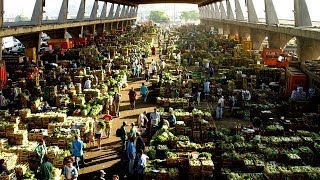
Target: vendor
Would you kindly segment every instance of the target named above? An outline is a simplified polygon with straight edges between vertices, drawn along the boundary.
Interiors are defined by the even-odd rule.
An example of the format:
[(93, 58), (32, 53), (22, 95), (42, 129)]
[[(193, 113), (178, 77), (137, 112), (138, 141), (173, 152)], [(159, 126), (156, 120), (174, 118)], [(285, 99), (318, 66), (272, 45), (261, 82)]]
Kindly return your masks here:
[(170, 127), (174, 127), (176, 124), (176, 115), (175, 117), (174, 111), (170, 111), (170, 115), (168, 119), (169, 123), (170, 123)]
[(151, 123), (151, 127), (150, 129), (155, 132), (157, 129), (160, 118), (160, 114), (158, 113), (156, 108), (153, 110), (155, 111), (150, 114)]
[(210, 92), (210, 84), (209, 80), (206, 80), (204, 83), (204, 92), (205, 94), (209, 94)]
[(92, 80), (91, 82), (90, 78), (87, 78), (87, 79), (84, 84), (84, 89), (91, 89), (91, 84)]
[(6, 107), (8, 105), (8, 101), (4, 96), (1, 90), (0, 93), (0, 107), (1, 109)]
[(38, 157), (38, 161), (39, 165), (43, 162), (44, 155), (48, 154), (47, 153), (47, 150), (44, 139), (40, 139), (42, 140), (39, 140), (39, 143), (35, 150), (36, 154), (37, 152)]
[(5, 164), (5, 160), (4, 159), (0, 159), (0, 174), (5, 173), (7, 175), (9, 175), (10, 174)]

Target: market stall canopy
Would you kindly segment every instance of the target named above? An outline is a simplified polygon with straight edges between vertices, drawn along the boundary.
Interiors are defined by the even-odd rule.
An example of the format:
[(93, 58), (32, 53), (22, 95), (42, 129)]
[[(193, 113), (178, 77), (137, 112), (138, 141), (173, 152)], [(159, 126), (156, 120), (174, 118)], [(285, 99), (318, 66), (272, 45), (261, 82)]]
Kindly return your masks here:
[(215, 2), (220, 1), (222, 0), (138, 0), (131, 2), (133, 1), (125, 0), (108, 0), (107, 2), (115, 3), (120, 4), (132, 5), (147, 4), (164, 3), (183, 3), (198, 4), (200, 6), (206, 5)]

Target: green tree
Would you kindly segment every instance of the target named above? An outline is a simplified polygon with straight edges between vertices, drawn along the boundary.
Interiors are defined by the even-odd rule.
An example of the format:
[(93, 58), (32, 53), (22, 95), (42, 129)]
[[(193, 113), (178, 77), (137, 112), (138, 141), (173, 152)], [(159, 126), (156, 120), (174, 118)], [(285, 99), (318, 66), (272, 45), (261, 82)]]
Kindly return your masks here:
[(30, 21), (31, 19), (23, 15), (17, 15), (14, 20), (14, 22), (26, 21)]
[(191, 10), (189, 11), (182, 11), (180, 17), (181, 20), (185, 20), (186, 22), (191, 20), (195, 21), (193, 20), (198, 20), (199, 18), (199, 12), (196, 10)]
[(169, 21), (169, 17), (168, 16), (164, 11), (154, 10), (155, 11), (151, 11), (149, 15), (148, 19), (153, 21), (157, 23), (162, 22), (167, 22)]

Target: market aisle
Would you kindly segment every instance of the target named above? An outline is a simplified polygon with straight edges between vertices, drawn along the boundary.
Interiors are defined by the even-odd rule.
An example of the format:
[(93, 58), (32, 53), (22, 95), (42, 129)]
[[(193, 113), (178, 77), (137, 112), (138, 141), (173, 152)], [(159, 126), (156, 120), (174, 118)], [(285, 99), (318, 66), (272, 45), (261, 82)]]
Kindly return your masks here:
[[(96, 172), (101, 169), (105, 169), (107, 176), (119, 172), (120, 162), (119, 150), (120, 146), (120, 140), (115, 134), (116, 130), (122, 125), (123, 121), (126, 121), (129, 126), (127, 127), (127, 131), (129, 131), (131, 122), (136, 122), (138, 115), (145, 111), (152, 112), (156, 105), (148, 103), (142, 103), (140, 99), (140, 95), (139, 91), (140, 87), (143, 82), (150, 87), (151, 83), (150, 82), (146, 83), (145, 80), (136, 80), (130, 78), (128, 83), (128, 87), (122, 89), (121, 93), (122, 95), (120, 107), (120, 118), (116, 118), (113, 120), (111, 136), (110, 138), (102, 140), (102, 148), (99, 152), (96, 148), (91, 151), (85, 151), (85, 160), (87, 164), (85, 168), (80, 169), (80, 178), (83, 179), (90, 177)], [(138, 94), (138, 99), (136, 102), (136, 109), (131, 111), (130, 104), (128, 94), (131, 87), (134, 87)], [(158, 59), (158, 48), (155, 56), (149, 56), (147, 62), (151, 62), (151, 59)]]

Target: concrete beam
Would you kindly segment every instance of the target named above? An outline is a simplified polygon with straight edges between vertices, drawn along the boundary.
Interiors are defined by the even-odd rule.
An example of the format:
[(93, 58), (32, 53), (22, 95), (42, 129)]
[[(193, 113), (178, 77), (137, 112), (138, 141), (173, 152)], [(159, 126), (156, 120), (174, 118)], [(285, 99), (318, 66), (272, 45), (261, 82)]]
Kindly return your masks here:
[(101, 12), (100, 19), (106, 19), (107, 17), (107, 2), (103, 2), (103, 7)]
[(31, 18), (30, 25), (38, 25), (42, 24), (43, 14), (43, 0), (36, 0), (35, 7), (34, 5), (33, 13)]
[(266, 24), (271, 25), (279, 24), (278, 16), (277, 15), (273, 2), (273, 0), (265, 0), (265, 8), (266, 20)]
[[(4, 0), (0, 0), (0, 27), (2, 30), (3, 26), (4, 12)], [(0, 37), (0, 62), (2, 59), (2, 53), (3, 41), (2, 37)]]
[(225, 10), (224, 6), (222, 2), (220, 2), (220, 9), (221, 15), (221, 19), (227, 19), (226, 11)]
[(63, 29), (51, 29), (51, 30), (49, 29), (45, 31), (44, 32), (52, 39), (61, 39), (66, 38), (66, 34), (67, 30), (66, 28), (61, 28)]
[(58, 18), (58, 22), (61, 23), (63, 23), (67, 21), (68, 5), (68, 0), (63, 0), (62, 3), (59, 14)]
[(76, 20), (77, 19), (79, 21), (83, 21), (84, 20), (85, 10), (85, 0), (81, 0), (81, 1), (78, 12)]
[(93, 20), (97, 18), (98, 5), (98, 1), (94, 1), (93, 7), (90, 15), (90, 19)]
[(252, 23), (257, 23), (259, 22), (256, 12), (253, 2), (253, 0), (247, 0), (248, 16), (248, 21)]
[(279, 48), (283, 49), (288, 42), (294, 37), (289, 35), (278, 33), (276, 33), (268, 32), (268, 37), (269, 47), (272, 48)]
[(311, 39), (320, 40), (320, 30), (317, 28), (303, 28), (291, 26), (272, 26), (262, 23), (254, 23), (244, 22), (225, 20), (204, 19), (202, 19), (201, 23), (202, 21), (205, 25), (211, 21), (211, 23), (216, 24), (231, 24), (246, 27), (252, 29), (256, 29), (262, 31), (266, 31), (280, 33), (289, 35), (295, 37), (303, 37), (309, 39)]
[(261, 46), (262, 43), (268, 35), (268, 32), (259, 30), (257, 29), (250, 29), (251, 33), (250, 31), (250, 39), (252, 43), (252, 46), (254, 50), (259, 50)]
[(73, 37), (71, 38), (83, 37), (83, 26), (81, 27), (67, 28), (67, 32)]
[(238, 21), (244, 21), (244, 17), (241, 6), (239, 0), (235, 0), (235, 5), (236, 19)]
[(320, 41), (318, 40), (311, 39), (299, 37), (297, 39), (297, 51), (298, 57), (300, 62), (303, 62), (307, 60), (315, 60), (319, 59), (320, 55), (319, 47), (320, 45)]
[(234, 20), (234, 16), (232, 8), (229, 0), (226, 1), (227, 5), (227, 19)]
[(112, 3), (112, 4), (109, 11), (108, 19), (113, 19), (114, 17), (114, 3)]
[(84, 21), (79, 22), (77, 21), (70, 21), (65, 23), (55, 24), (56, 23), (50, 24), (43, 24), (40, 26), (28, 26), (4, 28), (0, 29), (0, 37), (15, 36), (21, 34), (27, 34), (37, 32), (59, 29), (64, 29), (68, 28), (85, 26), (97, 24), (108, 23), (121, 21), (130, 20), (136, 20), (136, 18), (125, 18), (121, 19), (104, 20), (100, 19), (98, 20)]
[(301, 27), (312, 26), (312, 22), (310, 16), (308, 8), (305, 0), (294, 0), (294, 8), (295, 26), (297, 27)]

